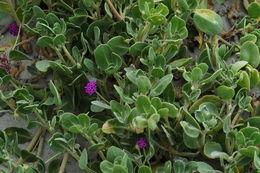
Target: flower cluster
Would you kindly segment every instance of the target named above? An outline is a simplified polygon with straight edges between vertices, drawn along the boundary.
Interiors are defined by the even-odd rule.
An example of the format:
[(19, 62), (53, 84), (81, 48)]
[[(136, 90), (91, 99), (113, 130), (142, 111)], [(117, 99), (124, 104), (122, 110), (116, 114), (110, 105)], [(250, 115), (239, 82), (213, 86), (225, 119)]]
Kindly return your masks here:
[(96, 82), (97, 81), (91, 81), (88, 83), (87, 84), (85, 87), (84, 86), (86, 94), (91, 95), (95, 94), (97, 89)]
[(8, 73), (12, 72), (11, 71), (10, 63), (9, 63), (7, 58), (6, 57), (2, 57), (1, 59), (0, 57), (0, 68), (5, 68)]
[(137, 142), (138, 147), (141, 148), (146, 148), (148, 145), (148, 143), (146, 139), (144, 138), (140, 138)]
[(13, 23), (9, 25), (9, 33), (14, 36), (17, 36), (19, 31), (19, 26), (15, 23)]

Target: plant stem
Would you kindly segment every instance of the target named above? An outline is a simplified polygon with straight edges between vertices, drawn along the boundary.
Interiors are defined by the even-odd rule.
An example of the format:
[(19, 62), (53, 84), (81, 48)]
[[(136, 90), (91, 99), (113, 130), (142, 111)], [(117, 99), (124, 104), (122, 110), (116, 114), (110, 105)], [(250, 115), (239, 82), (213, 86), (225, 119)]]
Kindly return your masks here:
[(148, 35), (149, 31), (151, 27), (151, 23), (147, 23), (144, 27), (142, 31), (141, 37), (140, 41), (143, 42), (144, 42)]
[[(26, 150), (30, 152), (33, 148), (37, 142), (41, 135), (44, 130), (43, 128), (39, 128), (35, 135), (27, 147)], [(17, 161), (17, 165), (19, 165), (23, 163), (23, 159), (21, 158)]]
[(71, 55), (65, 46), (62, 47), (62, 48), (66, 55), (72, 63), (74, 65), (76, 65), (76, 62)]
[(54, 159), (61, 154), (63, 153), (58, 153), (56, 154), (47, 160), (45, 162), (46, 165)]
[(18, 43), (17, 44), (16, 46), (19, 46), (29, 42), (35, 38), (35, 36), (33, 36), (29, 38)]
[(61, 166), (58, 173), (64, 173), (65, 171), (65, 170), (69, 156), (69, 153), (66, 152), (64, 155)]
[(230, 47), (232, 47), (232, 45), (224, 39), (222, 37), (218, 36), (218, 39), (225, 44)]
[(104, 101), (109, 104), (110, 104), (109, 101), (108, 101), (98, 92), (96, 92), (99, 97)]
[(1, 90), (0, 91), (0, 99), (8, 105), (12, 110), (13, 111), (15, 111), (15, 107), (7, 100), (6, 99)]
[(40, 121), (45, 128), (49, 127), (48, 126), (45, 120), (46, 119), (41, 118), (43, 117), (37, 112), (39, 111), (34, 111), (34, 112), (36, 116)]
[(11, 12), (11, 13), (16, 21), (16, 23), (20, 25), (21, 23), (19, 19), (13, 6), (13, 1), (11, 0), (7, 0), (7, 2), (10, 8)]
[(24, 22), (24, 17), (23, 15), (22, 22), (19, 27), (18, 34), (16, 38), (15, 42), (12, 48), (12, 50), (14, 50), (20, 37), (21, 31), (22, 26)]
[[(43, 150), (44, 142), (44, 137), (41, 137), (39, 143), (37, 153), (38, 156), (41, 156)], [(45, 130), (42, 134), (43, 136), (45, 134)]]
[(116, 19), (119, 20), (119, 21), (124, 19), (117, 11), (114, 6), (112, 2), (110, 1), (112, 0), (105, 0), (109, 7), (110, 7), (111, 11)]
[(239, 119), (240, 117), (240, 115), (242, 111), (239, 110), (235, 116), (232, 121), (231, 125), (233, 128)]
[[(96, 145), (96, 144), (89, 136), (85, 135), (84, 136), (92, 145)], [(102, 160), (106, 160), (106, 158), (103, 152), (102, 151), (98, 151), (98, 153)]]
[[(29, 85), (28, 83), (25, 83), (17, 80), (13, 78), (12, 77), (12, 81), (13, 85)], [(39, 89), (41, 89), (45, 87), (41, 85), (34, 85), (30, 84), (31, 87)], [(15, 87), (16, 86), (14, 86), (14, 87)]]
[(67, 64), (65, 60), (57, 48), (53, 47), (52, 47), (55, 51), (58, 56), (64, 64)]

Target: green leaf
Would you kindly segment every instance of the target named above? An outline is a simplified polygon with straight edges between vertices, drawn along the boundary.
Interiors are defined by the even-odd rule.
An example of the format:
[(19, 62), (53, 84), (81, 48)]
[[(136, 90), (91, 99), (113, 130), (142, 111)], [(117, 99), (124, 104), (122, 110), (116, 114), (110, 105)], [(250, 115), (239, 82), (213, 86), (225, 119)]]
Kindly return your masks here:
[(107, 72), (108, 74), (112, 74), (116, 72), (121, 66), (122, 64), (122, 58), (117, 54), (113, 52), (109, 46), (105, 44), (101, 44), (95, 49), (94, 53), (97, 65), (103, 70)]
[(231, 65), (231, 71), (235, 74), (241, 69), (247, 65), (249, 63), (246, 61), (239, 61), (235, 62), (235, 63)]
[(248, 12), (249, 16), (256, 19), (260, 17), (260, 11), (259, 13), (260, 9), (260, 5), (259, 2), (255, 1), (257, 2), (254, 2), (250, 3), (250, 4), (247, 10), (248, 10)]
[(26, 150), (22, 150), (21, 152), (21, 156), (24, 162), (36, 162), (38, 159), (38, 157), (34, 154), (30, 152), (29, 152)]
[(245, 146), (245, 142), (246, 140), (244, 134), (240, 131), (238, 132), (237, 132), (235, 136), (236, 136), (236, 144), (239, 146)]
[(139, 76), (137, 79), (138, 88), (139, 92), (143, 94), (147, 94), (151, 88), (151, 83), (148, 77), (144, 76)]
[(74, 75), (72, 75), (73, 73), (70, 68), (69, 68), (66, 66), (59, 63), (60, 62), (49, 61), (49, 63), (53, 71), (53, 72), (57, 73), (59, 77), (60, 77), (64, 80), (67, 79), (71, 79), (72, 82), (75, 79), (71, 77)]
[(150, 167), (143, 165), (140, 167), (139, 166), (138, 173), (152, 173), (152, 169)]
[(175, 105), (172, 104), (167, 102), (164, 102), (162, 105), (162, 107), (164, 107), (168, 109), (169, 111), (167, 115), (168, 117), (172, 118), (176, 118), (178, 115), (178, 110)]
[(123, 173), (128, 173), (127, 168), (124, 167), (120, 165), (114, 165), (113, 169), (113, 173), (120, 173), (118, 172)]
[(205, 79), (200, 82), (203, 86), (204, 85), (208, 83), (212, 82), (221, 74), (222, 70), (223, 69), (218, 69), (220, 70), (215, 71), (211, 76)]
[(123, 55), (127, 53), (129, 48), (129, 46), (126, 42), (124, 37), (120, 36), (115, 36), (117, 37), (114, 37), (107, 42), (107, 44), (111, 49), (114, 52), (119, 55)]
[(53, 134), (51, 138), (50, 138), (48, 142), (50, 149), (56, 152), (64, 152), (66, 150), (67, 146), (67, 141), (64, 139), (62, 134), (61, 133), (57, 133), (57, 132)]
[(189, 109), (190, 113), (192, 113), (196, 111), (202, 103), (206, 102), (210, 102), (214, 104), (218, 107), (221, 105), (221, 100), (218, 96), (212, 95), (205, 95), (202, 97), (192, 104), (192, 105)]
[(209, 35), (216, 35), (221, 33), (223, 28), (223, 21), (221, 17), (213, 11), (208, 9), (197, 9), (195, 12), (194, 17), (193, 17), (196, 27), (198, 28), (205, 33)]
[(166, 17), (169, 13), (169, 10), (167, 6), (162, 3), (160, 3), (156, 6), (155, 11), (156, 13), (161, 14)]
[(164, 166), (164, 170), (165, 172), (163, 173), (171, 173), (172, 171), (172, 165), (171, 161), (167, 161)]
[(207, 142), (204, 147), (204, 153), (207, 157), (212, 159), (219, 158), (226, 158), (226, 160), (229, 156), (226, 153), (222, 152), (222, 148), (220, 144), (215, 142)]
[(95, 50), (94, 53), (96, 62), (99, 67), (104, 70), (108, 68), (109, 64), (109, 60), (111, 55), (111, 50), (109, 46), (105, 44), (103, 44), (99, 45)]
[(256, 44), (255, 45), (252, 41), (248, 41), (246, 42), (241, 46), (240, 53), (240, 60), (245, 61), (247, 61), (251, 66), (255, 68), (259, 66), (260, 62), (260, 56), (259, 49)]
[(142, 14), (146, 14), (147, 12), (147, 7), (149, 11), (150, 9), (154, 8), (155, 2), (154, 4), (154, 0), (138, 0), (138, 5), (139, 9)]
[(166, 22), (167, 21), (165, 16), (160, 14), (157, 14), (156, 12), (156, 14), (148, 16), (147, 19), (149, 22), (155, 25), (160, 25)]
[(110, 162), (106, 160), (105, 160), (101, 162), (100, 167), (101, 171), (104, 173), (112, 173), (113, 171), (113, 164)]
[(31, 60), (27, 55), (20, 51), (16, 50), (11, 50), (9, 56), (9, 60), (12, 61), (16, 61), (27, 60)]
[(151, 103), (148, 97), (144, 95), (140, 95), (140, 97), (139, 95), (136, 101), (136, 105), (137, 109), (140, 113), (149, 113), (151, 108)]
[(11, 8), (7, 2), (0, 2), (0, 12), (9, 13), (11, 12)]
[(50, 66), (49, 60), (43, 60), (41, 61), (37, 61), (35, 66), (36, 66), (37, 69), (42, 72), (47, 72)]
[(48, 168), (48, 172), (51, 173), (57, 173), (59, 170), (60, 166), (62, 162), (62, 159), (57, 158), (57, 159), (52, 160), (49, 164)]
[(217, 95), (221, 98), (225, 100), (228, 100), (233, 98), (235, 94), (235, 90), (233, 88), (222, 85), (223, 86), (219, 86), (216, 90)]
[(185, 133), (189, 136), (193, 138), (197, 138), (200, 134), (200, 130), (188, 123), (184, 121), (181, 121), (180, 123)]
[(252, 88), (257, 87), (257, 86), (260, 82), (260, 74), (258, 70), (254, 69), (252, 69), (250, 77), (250, 87)]
[(255, 151), (254, 158), (254, 164), (257, 169), (260, 170), (260, 158), (258, 156), (256, 152)]
[(171, 74), (169, 74), (165, 76), (158, 81), (152, 89), (151, 92), (151, 96), (157, 96), (163, 93), (163, 92), (166, 88), (171, 82), (173, 78), (173, 75)]
[(86, 149), (84, 149), (81, 154), (79, 162), (79, 165), (80, 169), (84, 169), (82, 170), (87, 169), (88, 165), (88, 154)]
[(59, 34), (58, 36), (57, 34), (53, 40), (53, 42), (56, 47), (64, 45), (66, 41), (66, 37), (62, 34)]
[(147, 46), (147, 43), (139, 42), (137, 42), (133, 44), (129, 49), (129, 54), (135, 56), (141, 55), (142, 50)]
[(171, 63), (170, 64), (170, 65), (172, 68), (181, 67), (186, 65), (192, 62), (192, 58), (184, 58), (176, 60)]
[(157, 127), (157, 121), (158, 123), (160, 119), (160, 115), (158, 114), (154, 114), (150, 116), (148, 120), (148, 128), (151, 130), (155, 130)]
[(197, 162), (198, 166), (198, 168), (197, 168), (200, 173), (212, 173), (215, 172), (213, 173), (217, 172), (212, 168), (213, 167), (204, 162)]
[(248, 72), (242, 71), (239, 78), (238, 82), (237, 82), (240, 87), (243, 87), (249, 90), (250, 90), (250, 79), (248, 74), (246, 73)]
[(92, 101), (91, 103), (96, 106), (106, 109), (111, 109), (111, 107), (107, 104), (101, 101)]
[(60, 23), (60, 19), (53, 13), (48, 13), (48, 16), (47, 14), (46, 19), (48, 23), (50, 26), (54, 26), (55, 23)]
[(79, 125), (80, 123), (79, 124), (79, 119), (74, 114), (70, 113), (62, 113), (64, 114), (60, 115), (60, 123), (64, 128), (68, 129), (74, 125)]
[(55, 103), (57, 106), (61, 106), (62, 104), (61, 98), (59, 93), (57, 89), (52, 80), (51, 79), (49, 85), (52, 95), (53, 93), (53, 95), (55, 99)]
[(252, 34), (246, 34), (246, 35), (240, 38), (240, 43), (242, 46), (244, 42), (245, 43), (247, 41), (253, 41), (251, 42), (256, 43), (257, 42), (257, 38), (256, 35)]
[(53, 38), (48, 36), (43, 36), (38, 39), (36, 44), (41, 47), (49, 47), (53, 45)]
[(164, 91), (162, 95), (164, 100), (170, 103), (173, 103), (175, 99), (175, 89), (173, 84), (171, 82), (171, 85), (170, 83)]
[(198, 149), (200, 145), (199, 144), (199, 138), (197, 137), (198, 138), (193, 138), (189, 136), (185, 133), (183, 133), (183, 141), (185, 145), (186, 146), (191, 149)]
[(125, 114), (125, 107), (116, 101), (115, 100), (111, 100), (110, 102), (111, 108), (112, 111), (118, 120), (120, 122), (124, 123), (126, 115)]
[(248, 146), (250, 147), (243, 148), (238, 150), (240, 154), (242, 154), (244, 156), (248, 157), (252, 159), (254, 158), (255, 153), (258, 155), (260, 151), (259, 151), (258, 147), (254, 146)]
[(23, 128), (15, 127), (9, 127), (5, 129), (5, 131), (8, 137), (11, 139), (15, 140), (16, 136), (17, 133), (18, 140), (18, 144), (23, 144), (27, 142), (31, 141), (31, 136), (30, 132)]
[[(179, 39), (185, 39), (188, 35), (188, 31), (186, 27), (186, 24), (184, 20), (176, 16), (174, 16), (171, 20), (170, 24), (171, 28), (171, 33), (172, 33), (174, 38)], [(176, 61), (179, 62), (182, 60), (176, 60), (175, 62), (176, 64)], [(185, 60), (187, 60), (186, 58)], [(185, 63), (187, 63), (186, 61)]]
[(39, 6), (35, 5), (34, 5), (32, 9), (33, 9), (33, 16), (35, 19), (40, 18), (45, 18), (46, 14), (44, 12)]
[(193, 69), (191, 73), (191, 77), (192, 81), (197, 82), (201, 79), (202, 79), (203, 75), (203, 73), (201, 69), (197, 67), (193, 68)]
[(184, 161), (180, 160), (176, 160), (176, 162), (175, 160), (173, 165), (174, 171), (174, 173), (184, 173), (185, 171), (185, 165)]
[(180, 11), (184, 11), (184, 12), (190, 9), (189, 8), (189, 7), (186, 0), (178, 0), (178, 4), (180, 9), (182, 10)]
[(120, 95), (120, 97), (124, 102), (128, 104), (131, 104), (135, 101), (133, 99), (127, 96), (123, 93), (123, 89), (115, 85), (114, 86), (114, 87), (119, 95)]
[(117, 147), (113, 146), (111, 146), (107, 151), (107, 160), (111, 162), (115, 162), (113, 161), (117, 158), (116, 157), (120, 156), (123, 157), (125, 153), (124, 152), (123, 150)]
[(77, 116), (80, 124), (82, 127), (88, 128), (90, 125), (90, 119), (88, 115), (89, 114), (80, 113), (82, 114), (80, 114)]

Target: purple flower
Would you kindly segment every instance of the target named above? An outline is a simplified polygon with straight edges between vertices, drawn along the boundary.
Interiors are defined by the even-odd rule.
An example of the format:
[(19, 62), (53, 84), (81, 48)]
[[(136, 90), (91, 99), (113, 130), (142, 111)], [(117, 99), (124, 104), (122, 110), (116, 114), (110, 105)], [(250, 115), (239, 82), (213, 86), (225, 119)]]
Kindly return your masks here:
[(148, 145), (148, 143), (146, 139), (144, 138), (140, 138), (137, 142), (138, 147), (141, 148), (146, 148)]
[(17, 36), (18, 35), (19, 27), (16, 23), (13, 23), (9, 25), (9, 33), (14, 36)]
[(7, 62), (8, 62), (8, 59), (5, 57), (4, 57), (0, 58), (0, 59), (2, 63)]
[(96, 83), (96, 81), (91, 81), (88, 83), (87, 84), (85, 87), (84, 86), (86, 94), (90, 95), (94, 95), (92, 94), (96, 93), (97, 88)]
[(10, 63), (9, 63), (7, 58), (6, 57), (2, 57), (1, 59), (0, 57), (0, 68), (5, 68), (8, 73), (11, 73), (11, 68)]

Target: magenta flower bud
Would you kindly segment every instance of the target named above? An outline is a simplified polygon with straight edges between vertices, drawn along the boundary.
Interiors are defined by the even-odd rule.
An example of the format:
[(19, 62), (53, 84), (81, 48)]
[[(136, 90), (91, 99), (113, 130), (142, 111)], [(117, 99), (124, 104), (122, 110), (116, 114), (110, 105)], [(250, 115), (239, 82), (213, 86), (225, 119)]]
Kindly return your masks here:
[(88, 83), (87, 84), (85, 87), (84, 86), (86, 94), (91, 95), (95, 94), (97, 89), (96, 82), (97, 81), (91, 81)]
[(11, 67), (9, 61), (8, 63), (8, 58), (4, 57), (2, 57), (1, 59), (0, 57), (0, 61), (1, 65), (0, 63), (0, 68), (4, 68), (5, 69), (7, 73), (11, 73)]
[(4, 57), (0, 58), (0, 59), (2, 63), (7, 62), (8, 62), (8, 59), (5, 57)]
[(140, 138), (137, 142), (138, 147), (141, 148), (146, 148), (148, 145), (148, 143), (146, 139), (144, 138)]
[(9, 33), (14, 36), (17, 36), (19, 31), (19, 26), (15, 23), (13, 23), (9, 25)]

